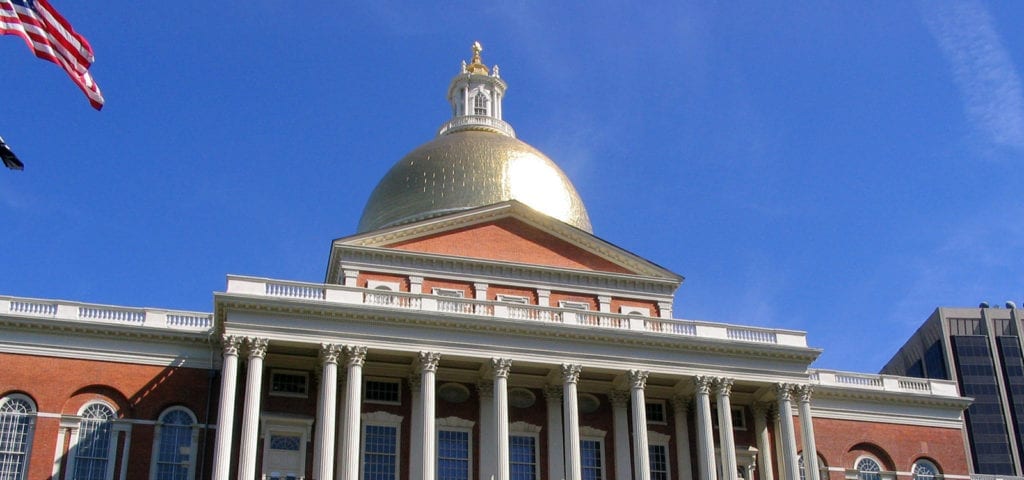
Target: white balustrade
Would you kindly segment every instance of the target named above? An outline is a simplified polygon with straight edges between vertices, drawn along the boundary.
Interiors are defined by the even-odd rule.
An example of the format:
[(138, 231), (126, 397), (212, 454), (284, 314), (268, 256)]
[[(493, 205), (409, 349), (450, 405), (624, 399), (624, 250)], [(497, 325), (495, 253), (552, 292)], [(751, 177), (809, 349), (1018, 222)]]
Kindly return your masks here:
[(949, 397), (955, 397), (959, 396), (956, 383), (948, 380), (925, 379), (890, 375), (879, 375), (827, 370), (810, 370), (808, 374), (809, 382), (819, 385), (896, 392), (925, 394)]

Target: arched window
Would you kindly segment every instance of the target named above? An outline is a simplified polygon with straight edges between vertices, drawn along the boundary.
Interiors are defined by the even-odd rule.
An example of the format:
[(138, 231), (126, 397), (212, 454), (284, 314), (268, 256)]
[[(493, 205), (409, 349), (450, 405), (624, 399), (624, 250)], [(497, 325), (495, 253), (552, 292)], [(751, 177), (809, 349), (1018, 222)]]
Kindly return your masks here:
[(474, 115), (487, 115), (487, 104), (488, 100), (486, 95), (482, 92), (478, 92), (474, 98)]
[(155, 440), (152, 479), (157, 480), (190, 480), (194, 478), (194, 471), (195, 427), (196, 421), (194, 416), (189, 410), (179, 407), (166, 410), (160, 417), (155, 435)]
[[(818, 463), (819, 479), (829, 479), (828, 467), (821, 455), (817, 455)], [(798, 463), (800, 480), (806, 480), (805, 462), (803, 453), (798, 455)]]
[(931, 461), (923, 459), (919, 459), (914, 464), (912, 470), (914, 480), (934, 480), (938, 478), (940, 474), (938, 467)]
[(858, 472), (858, 480), (881, 480), (881, 466), (875, 459), (868, 457), (862, 457), (856, 463), (855, 467)]
[(0, 478), (7, 480), (23, 480), (26, 474), (36, 410), (33, 402), (26, 396), (16, 394), (0, 399)]
[(93, 403), (86, 406), (81, 413), (81, 420), (78, 439), (74, 448), (74, 456), (73, 479), (78, 480), (107, 480), (112, 472), (111, 457), (113, 452), (112, 443), (112, 426), (115, 415), (112, 408), (102, 403)]

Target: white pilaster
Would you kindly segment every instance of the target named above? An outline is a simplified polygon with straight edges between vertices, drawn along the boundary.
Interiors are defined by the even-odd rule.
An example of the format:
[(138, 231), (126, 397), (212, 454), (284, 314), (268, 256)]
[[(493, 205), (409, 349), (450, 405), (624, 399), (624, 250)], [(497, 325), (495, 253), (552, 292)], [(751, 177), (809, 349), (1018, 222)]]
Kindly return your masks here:
[(647, 429), (645, 389), (648, 376), (648, 371), (630, 370), (628, 374), (630, 385), (631, 406), (633, 425), (633, 454), (635, 462), (634, 469), (634, 480), (650, 480), (650, 462)]
[(481, 479), (486, 480), (492, 480), (497, 474), (497, 459), (495, 455), (497, 448), (497, 435), (495, 423), (494, 383), (492, 379), (478, 381), (477, 390), (480, 401), (480, 451), (482, 452), (480, 461)]
[(352, 346), (345, 346), (345, 361), (347, 369), (345, 421), (344, 428), (344, 456), (341, 460), (343, 467), (344, 474), (341, 480), (358, 480), (360, 463), (359, 458), (360, 443), (362, 386), (362, 370), (367, 352), (367, 346)]
[(689, 398), (681, 396), (675, 396), (672, 400), (674, 423), (674, 430), (676, 442), (676, 451), (677, 463), (679, 471), (679, 480), (693, 480), (692, 470), (691, 466), (692, 462), (690, 452), (690, 443), (688, 429), (689, 407)]
[(564, 444), (565, 460), (565, 472), (566, 480), (581, 480), (582, 475), (578, 402), (577, 385), (581, 369), (581, 365), (561, 364), (563, 383)]
[(562, 409), (563, 395), (563, 386), (547, 385), (544, 390), (547, 407), (548, 473), (548, 478), (552, 480), (563, 480), (566, 476), (563, 437), (564, 430), (562, 421), (563, 415)]
[(257, 441), (261, 395), (263, 364), (267, 349), (268, 341), (262, 338), (249, 337), (247, 340), (249, 351), (245, 394), (239, 457), (238, 480), (254, 480), (256, 469), (255, 461), (256, 459)]
[(627, 409), (629, 393), (619, 390), (614, 390), (609, 393), (608, 397), (612, 407), (614, 435), (614, 441), (615, 463), (616, 467), (615, 478), (629, 480), (632, 475), (632, 467), (629, 446), (629, 438), (628, 415)]
[[(412, 418), (410, 439), (420, 439), (423, 434), (423, 416), (422, 387), (422, 374), (413, 372), (408, 378), (411, 398), (411, 414)], [(422, 476), (422, 468), (424, 455), (423, 450), (423, 446), (421, 442), (415, 441), (410, 449), (410, 479), (420, 479)]]
[(713, 379), (706, 376), (698, 376), (694, 378), (698, 445), (698, 457), (700, 476), (701, 480), (715, 480), (717, 476), (717, 466), (715, 458), (715, 453), (710, 403), (710, 391)]
[(320, 388), (319, 411), (320, 415), (317, 421), (317, 441), (319, 445), (316, 451), (318, 455), (315, 474), (317, 480), (333, 480), (334, 476), (335, 430), (336, 425), (337, 385), (337, 374), (338, 360), (343, 348), (339, 345), (323, 343), (320, 349), (319, 356), (322, 366), (322, 371)]
[(780, 428), (782, 440), (782, 449), (784, 466), (779, 467), (784, 469), (784, 473), (783, 477), (787, 480), (799, 480), (799, 473), (797, 459), (795, 433), (792, 418), (791, 393), (792, 386), (790, 384), (780, 383), (775, 386), (777, 396)]
[(796, 392), (799, 397), (799, 414), (801, 425), (804, 464), (805, 468), (805, 476), (807, 480), (820, 480), (820, 473), (817, 455), (813, 424), (810, 405), (813, 388), (810, 384), (796, 387)]
[(497, 462), (497, 473), (496, 480), (509, 480), (510, 476), (509, 427), (508, 394), (507, 387), (511, 364), (511, 360), (502, 358), (492, 358), (492, 366), (494, 373), (494, 413), (496, 424), (497, 450), (496, 454)]
[(763, 403), (755, 403), (752, 408), (754, 417), (754, 422), (756, 441), (756, 446), (758, 450), (757, 462), (758, 466), (760, 479), (765, 480), (774, 480), (774, 473), (772, 465), (772, 449), (767, 427), (767, 418), (769, 406)]
[[(237, 386), (238, 355), (241, 339), (231, 335), (224, 335), (222, 339), (223, 353), (223, 360), (221, 372), (221, 384), (219, 404), (212, 480), (228, 480), (231, 461), (230, 457), (232, 445), (235, 401)], [(58, 449), (62, 448), (63, 443), (58, 443)]]
[(715, 382), (715, 389), (718, 413), (722, 474), (722, 480), (735, 480), (737, 471), (736, 453), (732, 421), (730, 396), (733, 379), (719, 378)]
[(440, 354), (435, 352), (424, 352), (420, 351), (418, 366), (421, 373), (421, 388), (422, 420), (421, 439), (423, 456), (421, 467), (422, 480), (434, 480), (435, 476), (436, 442), (435, 422), (436, 416), (435, 412), (436, 406), (435, 396), (436, 374), (437, 368), (440, 358)]

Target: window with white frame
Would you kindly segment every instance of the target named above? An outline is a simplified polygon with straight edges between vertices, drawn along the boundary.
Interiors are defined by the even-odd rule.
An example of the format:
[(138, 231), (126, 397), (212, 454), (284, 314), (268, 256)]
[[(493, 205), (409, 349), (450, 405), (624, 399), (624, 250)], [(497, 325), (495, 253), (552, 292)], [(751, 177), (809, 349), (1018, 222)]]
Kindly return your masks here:
[(192, 480), (195, 476), (195, 454), (197, 429), (195, 416), (188, 409), (181, 407), (174, 407), (167, 410), (160, 416), (156, 427), (151, 478), (155, 480)]
[(913, 479), (916, 480), (934, 480), (940, 477), (940, 472), (935, 463), (925, 459), (919, 459), (914, 464), (912, 469)]
[(439, 419), (436, 421), (437, 437), (437, 464), (436, 475), (438, 480), (471, 480), (472, 450), (472, 429), (474, 422), (453, 417)]
[(37, 412), (34, 402), (28, 397), (17, 393), (0, 399), (0, 479), (9, 480), (21, 480), (25, 478), (33, 434), (34, 420)]
[(881, 480), (881, 466), (879, 462), (873, 458), (869, 457), (860, 457), (854, 466), (858, 473), (858, 480)]
[(474, 98), (474, 115), (487, 115), (487, 108), (488, 100), (486, 95), (482, 92), (478, 92)]
[(658, 432), (648, 431), (648, 446), (650, 470), (650, 480), (670, 480), (669, 446), (670, 436)]
[[(819, 454), (817, 458), (818, 462), (819, 478), (824, 479), (828, 479), (829, 477), (827, 464)], [(800, 480), (806, 480), (805, 459), (802, 451), (798, 456), (798, 465)]]
[(539, 479), (538, 464), (538, 449), (540, 427), (522, 422), (513, 422), (509, 427), (510, 434), (509, 438), (510, 460), (510, 480), (535, 480)]
[(606, 432), (598, 429), (586, 426), (581, 426), (580, 429), (581, 440), (580, 444), (581, 462), (581, 472), (583, 480), (601, 480), (605, 478), (604, 473), (604, 460), (603, 451), (604, 439)]
[(113, 423), (116, 417), (113, 408), (103, 403), (90, 403), (85, 406), (80, 414), (81, 420), (76, 443), (72, 448), (74, 454), (72, 472), (72, 478), (76, 480), (109, 480), (113, 472), (113, 458), (114, 454), (113, 435)]
[(647, 422), (653, 424), (666, 424), (667, 422), (666, 405), (664, 400), (648, 400), (645, 405), (646, 415)]
[(367, 378), (364, 383), (364, 401), (371, 403), (395, 405), (401, 404), (401, 380), (395, 379)]
[(308, 398), (309, 377), (308, 372), (287, 370), (279, 370), (275, 369), (271, 371), (271, 386), (269, 394), (275, 396), (302, 398)]
[(362, 457), (362, 480), (396, 480), (399, 472), (400, 447), (400, 434), (402, 417), (383, 412), (363, 414)]

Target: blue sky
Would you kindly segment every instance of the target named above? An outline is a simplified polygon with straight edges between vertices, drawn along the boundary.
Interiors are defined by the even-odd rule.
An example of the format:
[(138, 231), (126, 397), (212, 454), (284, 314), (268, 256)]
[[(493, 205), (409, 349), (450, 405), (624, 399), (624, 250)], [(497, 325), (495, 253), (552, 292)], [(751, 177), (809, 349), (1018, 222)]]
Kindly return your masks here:
[(675, 303), (677, 317), (805, 330), (812, 345), (826, 349), (817, 367), (876, 372), (935, 307), (1024, 301), (1024, 28), (1023, 2), (643, 2), (587, 2), (586, 8), (519, 2), (447, 3), (443, 6), (395, 2), (75, 2), (52, 0), (97, 51), (92, 72), (108, 101), (98, 113), (58, 67), (34, 58), (17, 36), (0, 37), (1, 78), (7, 87), (0, 116), (0, 133), (28, 165), (24, 172), (0, 171), (0, 294), (207, 311), (228, 273), (322, 282), (331, 239), (353, 234), (368, 194), (391, 165), (431, 136), (449, 115), (445, 91), (474, 39), (483, 42), (485, 63), (498, 64), (509, 87), (504, 114), (521, 139), (544, 151), (568, 173), (586, 203), (597, 235), (687, 277)]

